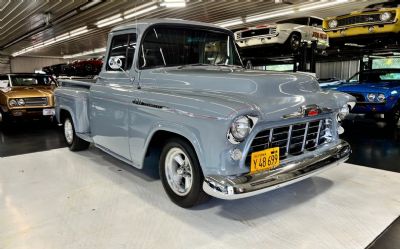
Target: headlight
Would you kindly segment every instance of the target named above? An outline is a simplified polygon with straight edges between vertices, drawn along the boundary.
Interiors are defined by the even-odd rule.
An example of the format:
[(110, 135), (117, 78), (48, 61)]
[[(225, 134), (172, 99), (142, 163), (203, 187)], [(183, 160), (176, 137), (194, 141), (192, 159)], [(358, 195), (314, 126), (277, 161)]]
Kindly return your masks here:
[(338, 21), (336, 20), (330, 20), (328, 23), (329, 28), (336, 28), (338, 25)]
[(381, 103), (386, 101), (386, 98), (384, 94), (379, 94), (377, 97), (378, 102), (382, 102)]
[(18, 105), (16, 100), (12, 99), (9, 101), (9, 106), (12, 107), (17, 106)]
[(368, 101), (373, 102), (374, 102), (376, 95), (374, 93), (370, 93), (367, 95)]
[(25, 103), (24, 99), (18, 99), (17, 102), (19, 106), (24, 106), (25, 104)]
[(384, 22), (385, 22), (391, 19), (392, 15), (390, 12), (384, 12), (380, 14), (380, 20)]
[(251, 130), (252, 126), (252, 122), (248, 117), (244, 116), (239, 116), (239, 117), (235, 119), (230, 128), (230, 132), (234, 139), (238, 142), (240, 142), (244, 140), (249, 134)]
[(338, 117), (338, 121), (340, 121), (344, 120), (344, 119), (350, 112), (349, 108), (347, 104), (346, 104), (339, 110)]

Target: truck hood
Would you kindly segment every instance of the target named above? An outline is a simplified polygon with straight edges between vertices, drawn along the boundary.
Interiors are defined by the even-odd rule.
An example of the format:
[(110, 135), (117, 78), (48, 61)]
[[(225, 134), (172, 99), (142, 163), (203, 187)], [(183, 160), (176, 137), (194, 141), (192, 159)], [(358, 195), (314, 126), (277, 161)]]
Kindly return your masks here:
[(19, 98), (40, 97), (44, 97), (51, 96), (53, 93), (53, 87), (49, 86), (37, 86), (33, 87), (23, 86), (15, 86), (17, 87), (6, 88), (1, 90), (3, 94), (9, 98)]
[[(173, 105), (173, 103), (182, 103), (182, 97), (190, 99), (191, 103), (185, 103), (185, 106), (179, 106), (176, 108), (186, 108), (191, 107), (195, 108), (197, 112), (211, 112), (218, 115), (234, 116), (248, 112), (254, 112), (266, 119), (272, 119), (276, 120), (286, 114), (291, 114), (297, 111), (303, 106), (316, 104), (322, 108), (336, 109), (345, 104), (350, 97), (344, 94), (322, 91), (317, 81), (313, 76), (303, 73), (293, 73), (258, 71), (232, 67), (218, 67), (214, 66), (210, 67), (205, 66), (203, 67), (179, 67), (158, 69), (149, 74), (156, 77), (157, 85), (163, 87), (163, 91), (166, 91), (174, 97), (168, 100), (168, 105)], [(199, 107), (199, 103), (203, 103), (203, 107)]]
[(392, 81), (388, 82), (371, 83), (353, 84), (346, 84), (341, 86), (337, 88), (337, 90), (345, 92), (353, 92), (368, 93), (370, 92), (374, 93), (378, 92), (382, 93), (393, 90), (396, 88), (400, 88), (400, 81)]

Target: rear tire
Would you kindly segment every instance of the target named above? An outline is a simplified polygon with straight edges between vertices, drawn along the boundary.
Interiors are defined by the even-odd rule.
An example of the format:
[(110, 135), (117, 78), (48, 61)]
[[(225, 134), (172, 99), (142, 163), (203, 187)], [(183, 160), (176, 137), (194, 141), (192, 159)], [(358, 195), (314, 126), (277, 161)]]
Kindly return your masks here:
[(204, 179), (196, 154), (191, 145), (183, 139), (177, 138), (173, 138), (168, 140), (162, 150), (159, 165), (160, 177), (164, 188), (167, 194), (172, 201), (179, 206), (184, 208), (188, 208), (198, 204), (206, 200), (209, 196), (204, 192), (202, 187)]
[(72, 119), (69, 115), (64, 119), (63, 124), (65, 142), (71, 151), (79, 151), (87, 149), (89, 147), (90, 143), (80, 138), (76, 135), (75, 130)]

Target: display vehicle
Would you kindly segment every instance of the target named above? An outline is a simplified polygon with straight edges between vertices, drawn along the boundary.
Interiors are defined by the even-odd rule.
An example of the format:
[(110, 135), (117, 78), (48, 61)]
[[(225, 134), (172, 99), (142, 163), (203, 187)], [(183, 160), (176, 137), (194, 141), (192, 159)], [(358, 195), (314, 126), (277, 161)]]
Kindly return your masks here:
[(256, 47), (280, 44), (281, 45), (286, 45), (288, 49), (295, 52), (300, 48), (301, 42), (307, 42), (310, 46), (313, 41), (317, 41), (317, 48), (323, 49), (329, 46), (329, 42), (327, 34), (322, 29), (322, 19), (317, 17), (298, 17), (300, 18), (295, 18), (279, 21), (274, 24), (268, 24), (251, 27), (235, 32), (235, 38), (236, 42), (240, 48), (252, 48)]
[(0, 122), (5, 122), (9, 120), (21, 117), (36, 118), (51, 118), (55, 115), (54, 102), (54, 91), (58, 84), (58, 83), (52, 76), (40, 74), (23, 73), (10, 74), (0, 75)]
[(400, 31), (400, 20), (399, 22), (400, 10), (399, 3), (396, 1), (391, 1), (375, 4), (371, 4), (364, 9), (359, 11), (355, 11), (348, 14), (335, 17), (329, 17), (324, 20), (323, 24), (323, 28), (327, 33), (331, 42), (348, 42), (350, 45), (354, 43), (360, 43), (371, 44), (377, 39), (397, 39), (398, 34)]
[(384, 118), (391, 124), (397, 124), (400, 116), (400, 69), (374, 69), (372, 70), (367, 70), (359, 72), (346, 81), (341, 81), (340, 84), (330, 85), (325, 86), (321, 88), (335, 90), (347, 93), (354, 96), (357, 101), (355, 107), (350, 111), (354, 113), (377, 114), (384, 114)]
[(202, 201), (209, 195), (224, 199), (236, 199), (258, 194), (296, 182), (346, 160), (351, 152), (349, 144), (339, 138), (338, 133), (342, 129), (338, 121), (347, 115), (355, 100), (352, 96), (343, 93), (322, 91), (314, 77), (306, 74), (245, 70), (235, 46), (233, 32), (212, 24), (172, 19), (154, 19), (140, 21), (115, 28), (109, 33), (105, 62), (96, 83), (65, 80), (56, 92), (56, 116), (63, 125), (66, 142), (72, 151), (85, 149), (92, 143), (102, 150), (137, 168), (150, 167), (145, 160), (161, 151), (157, 159), (161, 180), (165, 190), (172, 201), (183, 207), (190, 207)]

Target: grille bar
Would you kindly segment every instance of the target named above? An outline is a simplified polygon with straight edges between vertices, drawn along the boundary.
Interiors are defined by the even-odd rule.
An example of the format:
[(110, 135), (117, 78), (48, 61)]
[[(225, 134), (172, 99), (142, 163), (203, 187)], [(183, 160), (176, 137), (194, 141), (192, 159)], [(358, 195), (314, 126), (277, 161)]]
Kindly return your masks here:
[(259, 132), (253, 140), (246, 158), (246, 165), (250, 164), (251, 154), (254, 152), (261, 151), (268, 148), (276, 147), (280, 147), (280, 159), (286, 158), (289, 155), (297, 155), (302, 153), (306, 150), (312, 150), (325, 141), (321, 139), (322, 133), (325, 132), (325, 119), (313, 121), (293, 124), (285, 126), (273, 128)]

